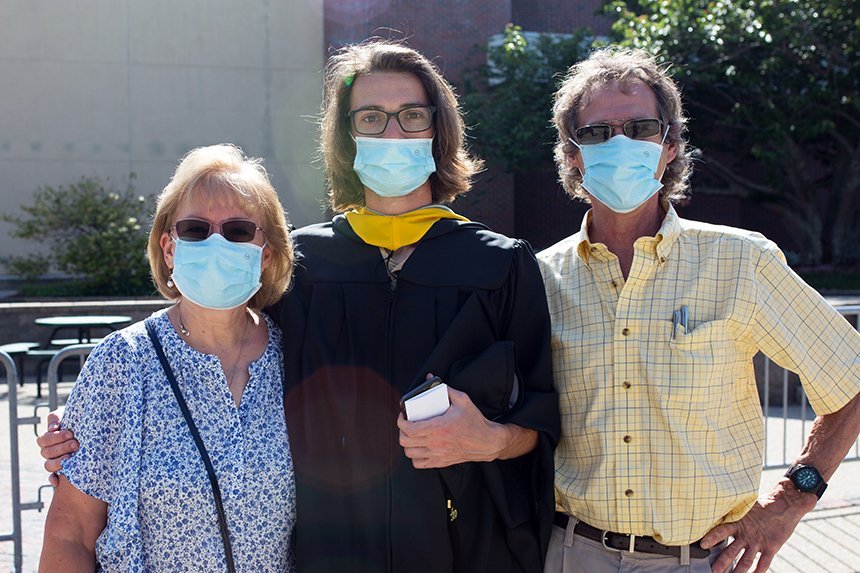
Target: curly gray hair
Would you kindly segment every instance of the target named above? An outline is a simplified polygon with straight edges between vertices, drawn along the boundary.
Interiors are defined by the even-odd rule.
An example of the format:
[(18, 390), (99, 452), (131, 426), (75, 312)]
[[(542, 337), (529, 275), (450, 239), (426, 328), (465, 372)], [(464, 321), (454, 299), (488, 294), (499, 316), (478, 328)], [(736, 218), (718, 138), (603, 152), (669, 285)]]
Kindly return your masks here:
[(588, 58), (571, 66), (555, 96), (553, 110), (553, 121), (559, 136), (554, 148), (554, 155), (561, 181), (567, 193), (588, 202), (588, 196), (581, 186), (582, 176), (579, 170), (569, 164), (567, 158), (578, 153), (578, 149), (569, 141), (578, 125), (579, 113), (589, 104), (591, 96), (597, 88), (610, 83), (617, 83), (623, 91), (632, 82), (641, 81), (652, 89), (657, 99), (659, 116), (669, 127), (667, 142), (676, 144), (677, 150), (674, 160), (668, 164), (662, 179), (661, 200), (665, 202), (676, 202), (688, 195), (689, 180), (692, 170), (690, 151), (684, 138), (687, 118), (684, 114), (679, 87), (669, 75), (666, 68), (660, 66), (653, 56), (642, 50), (612, 46), (594, 51)]

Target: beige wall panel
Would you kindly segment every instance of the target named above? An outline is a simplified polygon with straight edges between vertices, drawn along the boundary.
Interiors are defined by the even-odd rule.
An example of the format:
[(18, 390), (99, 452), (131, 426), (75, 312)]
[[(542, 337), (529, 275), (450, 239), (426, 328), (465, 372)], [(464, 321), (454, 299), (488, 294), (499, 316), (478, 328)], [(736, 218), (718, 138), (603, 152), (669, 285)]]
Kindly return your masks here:
[(4, 0), (0, 5), (0, 57), (13, 59), (106, 62), (125, 62), (127, 38), (126, 29), (126, 1), (116, 0), (83, 0), (70, 2), (61, 0)]
[(0, 161), (19, 160), (72, 160), (76, 158), (97, 161), (128, 159), (128, 127), (127, 68), (116, 64), (98, 64), (87, 62), (39, 61), (2, 62), (3, 76), (11, 88), (0, 99), (0, 113), (5, 118), (0, 137)]
[[(3, 79), (0, 114), (4, 119), (0, 135), (0, 212), (10, 212), (31, 201), (31, 193), (41, 185), (63, 185), (84, 176), (97, 175), (119, 181), (131, 171), (138, 175), (136, 186), (141, 193), (156, 193), (165, 185), (181, 156), (195, 146), (224, 142), (238, 143), (248, 154), (263, 157), (295, 225), (321, 221), (324, 193), (322, 171), (310, 165), (315, 147), (315, 116), (319, 110), (324, 57), (321, 0), (257, 0), (109, 1), (83, 0), (76, 2), (8, 0), (0, 4), (0, 75)], [(0, 222), (0, 258), (33, 247), (8, 237), (9, 225)]]

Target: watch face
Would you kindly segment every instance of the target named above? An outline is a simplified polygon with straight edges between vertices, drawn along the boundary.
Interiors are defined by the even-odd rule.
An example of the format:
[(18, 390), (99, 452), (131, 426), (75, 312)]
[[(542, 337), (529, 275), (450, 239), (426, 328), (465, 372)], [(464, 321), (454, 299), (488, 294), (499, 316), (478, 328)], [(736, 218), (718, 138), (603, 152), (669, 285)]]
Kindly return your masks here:
[(801, 468), (794, 474), (794, 481), (799, 489), (807, 491), (814, 489), (819, 485), (820, 479), (815, 469), (807, 467)]

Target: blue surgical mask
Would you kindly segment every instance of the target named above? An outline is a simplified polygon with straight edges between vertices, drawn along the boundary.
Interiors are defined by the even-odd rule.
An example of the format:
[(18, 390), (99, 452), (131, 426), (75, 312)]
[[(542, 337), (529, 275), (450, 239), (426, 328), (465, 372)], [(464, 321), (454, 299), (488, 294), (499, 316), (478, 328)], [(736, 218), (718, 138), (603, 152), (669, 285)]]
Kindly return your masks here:
[(616, 135), (605, 142), (591, 145), (580, 145), (570, 138), (570, 141), (580, 149), (584, 170), (582, 187), (598, 200), (616, 213), (629, 213), (642, 205), (663, 186), (655, 177), (663, 150), (662, 144), (647, 141), (631, 139), (623, 135)]
[(261, 288), (262, 257), (263, 247), (250, 243), (237, 243), (228, 241), (218, 233), (214, 233), (202, 241), (185, 241), (181, 239), (175, 239), (174, 267), (171, 278), (183, 297), (200, 306), (212, 309), (229, 309), (237, 307), (248, 301)]
[(436, 168), (432, 152), (432, 138), (393, 139), (367, 137), (355, 137), (356, 147), (356, 155), (353, 167), (363, 185), (382, 197), (402, 197), (413, 191), (425, 183)]

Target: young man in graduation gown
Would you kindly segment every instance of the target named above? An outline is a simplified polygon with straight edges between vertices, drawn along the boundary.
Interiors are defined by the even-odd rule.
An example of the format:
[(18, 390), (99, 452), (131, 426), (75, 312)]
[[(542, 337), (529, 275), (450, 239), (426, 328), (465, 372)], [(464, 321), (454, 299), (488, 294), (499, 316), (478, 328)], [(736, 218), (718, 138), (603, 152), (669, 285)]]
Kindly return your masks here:
[[(426, 57), (400, 44), (377, 42), (345, 47), (328, 63), (321, 139), (334, 220), (295, 231), (292, 236), (300, 257), (292, 290), (272, 312), (285, 331), (285, 404), (298, 486), (297, 562), (300, 571), (474, 572), (541, 571), (553, 512), (552, 455), (559, 431), (557, 396), (552, 385), (548, 310), (539, 269), (529, 244), (494, 233), (443, 206), (467, 190), (480, 163), (465, 151), (463, 122), (452, 89)], [(451, 405), (445, 414), (427, 421), (411, 422), (398, 413), (401, 396), (433, 374), (448, 384)]]

